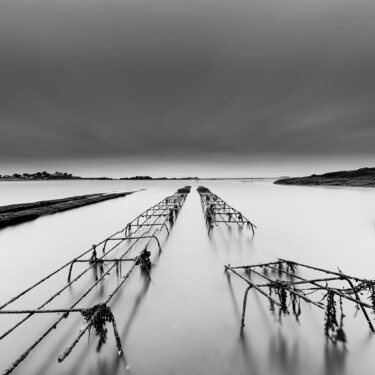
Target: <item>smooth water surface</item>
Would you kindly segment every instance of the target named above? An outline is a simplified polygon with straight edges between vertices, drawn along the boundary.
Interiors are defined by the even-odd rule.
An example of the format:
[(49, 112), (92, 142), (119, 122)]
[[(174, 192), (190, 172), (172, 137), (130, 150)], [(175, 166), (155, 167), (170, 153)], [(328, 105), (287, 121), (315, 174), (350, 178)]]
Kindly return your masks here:
[[(224, 274), (224, 264), (240, 265), (271, 261), (280, 257), (333, 270), (340, 268), (343, 272), (365, 278), (375, 278), (373, 265), (375, 246), (375, 190), (369, 189), (278, 186), (265, 182), (233, 181), (149, 181), (6, 182), (0, 185), (1, 205), (89, 193), (146, 189), (125, 197), (45, 217), (0, 231), (1, 264), (0, 268), (1, 304), (53, 270), (124, 226), (143, 211), (188, 183), (193, 187), (168, 238), (164, 238), (162, 254), (153, 256), (152, 282), (148, 282), (138, 271), (134, 272), (111, 304), (127, 359), (119, 360), (110, 326), (107, 342), (98, 355), (95, 350), (97, 338), (92, 334), (83, 338), (64, 362), (59, 365), (57, 358), (76, 336), (83, 323), (83, 316), (71, 314), (38, 346), (16, 370), (13, 374), (132, 374), (136, 375), (173, 374), (331, 374), (373, 374), (375, 347), (374, 338), (362, 316), (354, 318), (355, 308), (345, 304), (345, 325), (348, 341), (346, 350), (326, 342), (323, 333), (324, 313), (304, 304), (299, 325), (291, 316), (283, 319), (282, 325), (270, 314), (268, 303), (263, 296), (250, 291), (244, 336), (240, 339), (239, 332), (243, 293), (246, 287), (243, 280)], [(253, 238), (250, 231), (217, 227), (208, 237), (197, 190), (198, 185), (206, 186), (255, 223), (258, 228)], [(34, 317), (0, 342), (0, 369), (4, 370), (57, 318), (54, 314)], [(13, 308), (34, 308), (65, 281), (66, 274), (52, 280), (39, 291), (14, 304)], [(89, 277), (64, 293), (51, 307), (66, 307), (92, 281)], [(116, 281), (108, 280), (82, 303), (88, 307), (104, 299), (116, 287)], [(0, 316), (1, 333), (20, 317)]]

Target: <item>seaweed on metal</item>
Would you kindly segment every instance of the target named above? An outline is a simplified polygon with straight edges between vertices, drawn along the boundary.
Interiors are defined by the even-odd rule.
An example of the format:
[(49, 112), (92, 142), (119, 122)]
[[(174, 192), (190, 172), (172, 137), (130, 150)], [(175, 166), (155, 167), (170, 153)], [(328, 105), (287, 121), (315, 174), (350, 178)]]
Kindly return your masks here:
[[(168, 222), (168, 214), (172, 209), (175, 220), (190, 190), (190, 186), (178, 190), (175, 194), (164, 199), (141, 214), (123, 228), (68, 262), (6, 302), (0, 306), (0, 314), (18, 314), (27, 315), (0, 335), (0, 340), (5, 338), (29, 319), (36, 314), (63, 314), (42, 333), (2, 374), (10, 374), (57, 326), (62, 320), (67, 318), (72, 313), (80, 312), (84, 317), (86, 325), (58, 359), (60, 363), (67, 357), (84, 334), (88, 331), (94, 330), (99, 339), (97, 349), (98, 351), (107, 340), (107, 332), (106, 323), (112, 324), (119, 356), (123, 354), (123, 350), (114, 317), (109, 305), (112, 299), (123, 286), (138, 265), (149, 274), (151, 270), (151, 254), (150, 245), (152, 241), (156, 242), (160, 254), (161, 246), (159, 238), (164, 228), (169, 235)], [(67, 283), (51, 295), (39, 307), (23, 310), (4, 310), (10, 305), (58, 274), (65, 270), (69, 269)], [(57, 309), (46, 309), (45, 307), (73, 284), (79, 281), (90, 269), (94, 270), (94, 280), (69, 307)], [(76, 306), (109, 276), (112, 270), (116, 271), (117, 285), (113, 291), (108, 295), (105, 301), (88, 308), (80, 308)], [(75, 276), (73, 276), (73, 266), (79, 263), (88, 265)], [(124, 262), (129, 264), (126, 275), (122, 276)], [(115, 258), (109, 258), (116, 249), (122, 253)], [(131, 258), (127, 257), (131, 250), (139, 253)], [(101, 247), (103, 256), (97, 255)], [(142, 245), (141, 250), (137, 250), (136, 245)], [(119, 245), (125, 246), (123, 250)]]
[(246, 227), (251, 230), (254, 236), (254, 229), (258, 228), (240, 212), (235, 209), (217, 195), (211, 192), (208, 188), (202, 186), (198, 186), (197, 190), (200, 196), (202, 208), (206, 220), (206, 224), (208, 229), (208, 233), (219, 223), (224, 223), (228, 228), (232, 225), (236, 225), (242, 229), (242, 228)]
[[(247, 283), (247, 287), (244, 294), (240, 331), (242, 335), (245, 325), (246, 307), (249, 290), (253, 289), (268, 299), (271, 313), (275, 313), (275, 305), (279, 310), (279, 322), (283, 316), (291, 313), (299, 323), (302, 311), (301, 306), (302, 301), (325, 311), (324, 333), (327, 339), (335, 344), (341, 342), (345, 345), (347, 338), (344, 328), (344, 315), (343, 300), (351, 302), (362, 311), (364, 317), (371, 331), (375, 332), (367, 310), (373, 310), (375, 297), (374, 295), (375, 281), (363, 279), (345, 274), (341, 270), (337, 272), (283, 259), (277, 261), (259, 264), (239, 266), (225, 266), (225, 270), (235, 275)], [(299, 269), (309, 270), (315, 276), (311, 278), (305, 278), (299, 275)], [(367, 294), (371, 303), (365, 302), (360, 298), (360, 294)]]

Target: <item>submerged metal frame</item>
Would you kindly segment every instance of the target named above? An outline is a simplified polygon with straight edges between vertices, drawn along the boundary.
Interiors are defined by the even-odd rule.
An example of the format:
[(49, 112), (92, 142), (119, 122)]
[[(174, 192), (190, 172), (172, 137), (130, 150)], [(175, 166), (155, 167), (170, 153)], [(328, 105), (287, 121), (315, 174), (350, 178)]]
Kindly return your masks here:
[[(85, 326), (71, 344), (58, 359), (60, 363), (65, 359), (84, 334), (92, 328), (96, 328), (96, 324), (99, 318), (104, 322), (112, 323), (119, 355), (124, 355), (115, 320), (108, 304), (128, 279), (138, 264), (146, 271), (149, 277), (150, 258), (151, 252), (147, 249), (151, 241), (155, 239), (160, 253), (162, 248), (158, 237), (165, 228), (169, 236), (168, 222), (171, 228), (190, 191), (190, 185), (180, 189), (174, 194), (167, 197), (142, 213), (120, 230), (111, 235), (54, 271), (0, 306), (0, 314), (21, 314), (26, 316), (0, 335), (0, 340), (2, 340), (35, 314), (56, 313), (63, 314), (45, 331), (4, 371), (3, 375), (10, 374), (46, 336), (56, 328), (59, 323), (71, 313), (79, 312), (84, 315), (91, 311), (91, 315)], [(59, 273), (69, 268), (68, 279), (66, 284), (35, 309), (15, 310), (3, 310), (8, 306), (20, 299), (29, 292)], [(118, 280), (118, 285), (107, 297), (104, 302), (89, 308), (79, 308), (75, 307), (115, 268), (118, 274), (122, 262), (133, 262), (125, 276)], [(69, 308), (51, 309), (44, 309), (47, 305), (90, 270), (95, 269), (95, 280)], [(73, 265), (77, 263), (88, 263), (88, 267), (72, 279)], [(126, 244), (127, 248), (123, 251), (121, 256), (109, 259), (108, 255), (122, 244)], [(141, 244), (143, 250), (139, 251), (138, 255), (132, 258), (124, 258), (137, 243)], [(98, 258), (98, 252), (101, 248), (103, 254)], [(106, 248), (110, 241), (112, 247)], [(98, 266), (100, 275), (98, 278)]]
[(235, 224), (242, 229), (246, 226), (252, 230), (252, 234), (255, 234), (254, 228), (258, 228), (240, 212), (231, 206), (217, 195), (211, 192), (208, 188), (202, 186), (198, 186), (197, 190), (200, 196), (201, 204), (204, 216), (206, 220), (206, 224), (208, 228), (208, 234), (217, 223), (224, 223), (228, 228), (232, 225)]
[[(300, 313), (299, 305), (301, 300), (325, 310), (326, 323), (325, 328), (326, 337), (335, 343), (338, 341), (347, 342), (342, 330), (342, 321), (344, 317), (342, 303), (342, 298), (356, 304), (357, 310), (361, 310), (370, 330), (374, 333), (375, 331), (367, 310), (371, 309), (375, 313), (375, 281), (363, 279), (345, 274), (340, 271), (337, 272), (283, 259), (279, 259), (278, 261), (252, 265), (235, 266), (225, 265), (225, 271), (230, 272), (246, 282), (248, 286), (244, 292), (240, 331), (242, 335), (245, 325), (246, 307), (249, 290), (253, 289), (268, 299), (272, 312), (275, 305), (279, 307), (279, 316), (288, 314), (292, 303), (292, 312), (297, 320)], [(327, 320), (332, 312), (336, 315), (336, 306), (335, 296), (339, 298), (340, 306), (340, 323), (336, 320), (333, 329), (338, 332), (329, 331)], [(297, 272), (298, 268), (303, 268), (318, 272), (318, 276), (310, 279), (299, 276)], [(359, 296), (364, 292), (368, 292), (371, 303), (364, 302)], [(259, 278), (265, 282), (253, 281), (252, 276)], [(272, 290), (278, 299), (273, 298)], [(286, 300), (289, 292), (289, 302)]]

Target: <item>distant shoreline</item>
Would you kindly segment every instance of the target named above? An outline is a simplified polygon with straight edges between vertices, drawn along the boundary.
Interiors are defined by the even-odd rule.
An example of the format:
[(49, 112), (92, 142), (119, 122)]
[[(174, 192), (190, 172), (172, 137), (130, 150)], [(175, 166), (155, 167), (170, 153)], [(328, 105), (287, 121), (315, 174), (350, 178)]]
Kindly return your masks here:
[(314, 174), (310, 176), (300, 177), (284, 178), (276, 180), (273, 184), (290, 185), (317, 186), (335, 186), (358, 187), (375, 187), (375, 168), (362, 168), (357, 170), (346, 171), (330, 172), (325, 174), (319, 175)]
[(154, 178), (150, 176), (143, 176), (123, 177), (119, 178), (105, 177), (85, 177), (75, 176), (71, 174), (59, 172), (56, 172), (52, 174), (44, 171), (31, 174), (26, 173), (22, 174), (4, 175), (5, 176), (0, 175), (0, 182), (3, 181), (53, 181), (60, 180), (58, 181), (77, 180), (95, 180), (132, 181), (136, 180), (143, 181), (157, 181), (164, 180), (168, 181), (189, 180), (197, 180), (195, 181), (204, 180), (274, 180), (280, 177), (227, 177), (211, 178), (189, 177), (183, 177), (179, 178), (175, 177), (158, 177)]

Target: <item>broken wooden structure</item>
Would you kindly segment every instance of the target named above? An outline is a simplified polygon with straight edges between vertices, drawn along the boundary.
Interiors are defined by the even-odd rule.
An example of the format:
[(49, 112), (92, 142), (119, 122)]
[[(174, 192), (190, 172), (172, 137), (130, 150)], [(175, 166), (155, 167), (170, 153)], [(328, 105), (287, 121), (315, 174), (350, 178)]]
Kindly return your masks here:
[[(244, 281), (247, 285), (244, 295), (240, 330), (242, 334), (244, 328), (248, 293), (252, 289), (259, 293), (270, 302), (270, 312), (274, 312), (277, 305), (279, 320), (291, 312), (298, 322), (301, 311), (301, 301), (326, 311), (325, 312), (324, 335), (334, 343), (341, 342), (345, 344), (346, 338), (343, 323), (344, 319), (343, 304), (344, 300), (354, 303), (357, 310), (361, 311), (371, 331), (375, 331), (369, 316), (368, 309), (375, 313), (375, 281), (363, 279), (345, 274), (338, 270), (338, 272), (328, 270), (282, 259), (278, 261), (260, 264), (239, 266), (233, 267), (229, 265), (225, 266), (225, 270), (235, 275)], [(309, 273), (309, 277), (303, 277), (299, 275), (299, 268)], [(360, 295), (367, 294), (367, 301), (362, 300)]]
[(232, 225), (236, 225), (242, 229), (246, 226), (247, 228), (252, 230), (254, 236), (254, 229), (256, 226), (240, 212), (232, 207), (218, 196), (210, 191), (207, 187), (199, 186), (197, 190), (200, 196), (202, 208), (206, 220), (206, 224), (208, 228), (208, 234), (213, 229), (214, 225), (217, 226), (217, 223), (224, 223), (228, 228)]
[[(110, 302), (123, 286), (137, 266), (149, 277), (151, 266), (151, 252), (155, 250), (162, 251), (160, 237), (168, 235), (171, 227), (184, 203), (187, 195), (190, 191), (190, 186), (179, 189), (175, 194), (164, 199), (141, 214), (123, 228), (68, 262), (0, 306), (0, 314), (19, 314), (24, 317), (6, 331), (0, 334), (0, 340), (4, 339), (29, 319), (38, 314), (60, 314), (57, 320), (44, 331), (2, 374), (10, 374), (29, 354), (48, 335), (65, 319), (72, 313), (81, 313), (85, 320), (85, 325), (72, 342), (58, 358), (59, 362), (63, 361), (69, 354), (85, 333), (94, 330), (99, 339), (97, 350), (106, 342), (107, 330), (105, 326), (107, 322), (112, 324), (119, 356), (123, 354), (123, 351), (115, 319), (109, 306)], [(10, 310), (9, 306), (16, 301), (21, 301), (25, 295), (61, 272), (67, 272), (67, 283), (51, 295), (39, 306), (28, 309), (18, 309)], [(91, 270), (94, 275), (94, 279), (89, 287), (85, 287), (80, 294), (68, 307), (47, 309), (47, 306)], [(117, 277), (117, 285), (107, 297), (102, 302), (90, 307), (80, 307), (79, 305), (95, 288), (106, 280), (116, 281), (113, 277)], [(75, 272), (77, 264), (81, 264), (79, 271)]]

